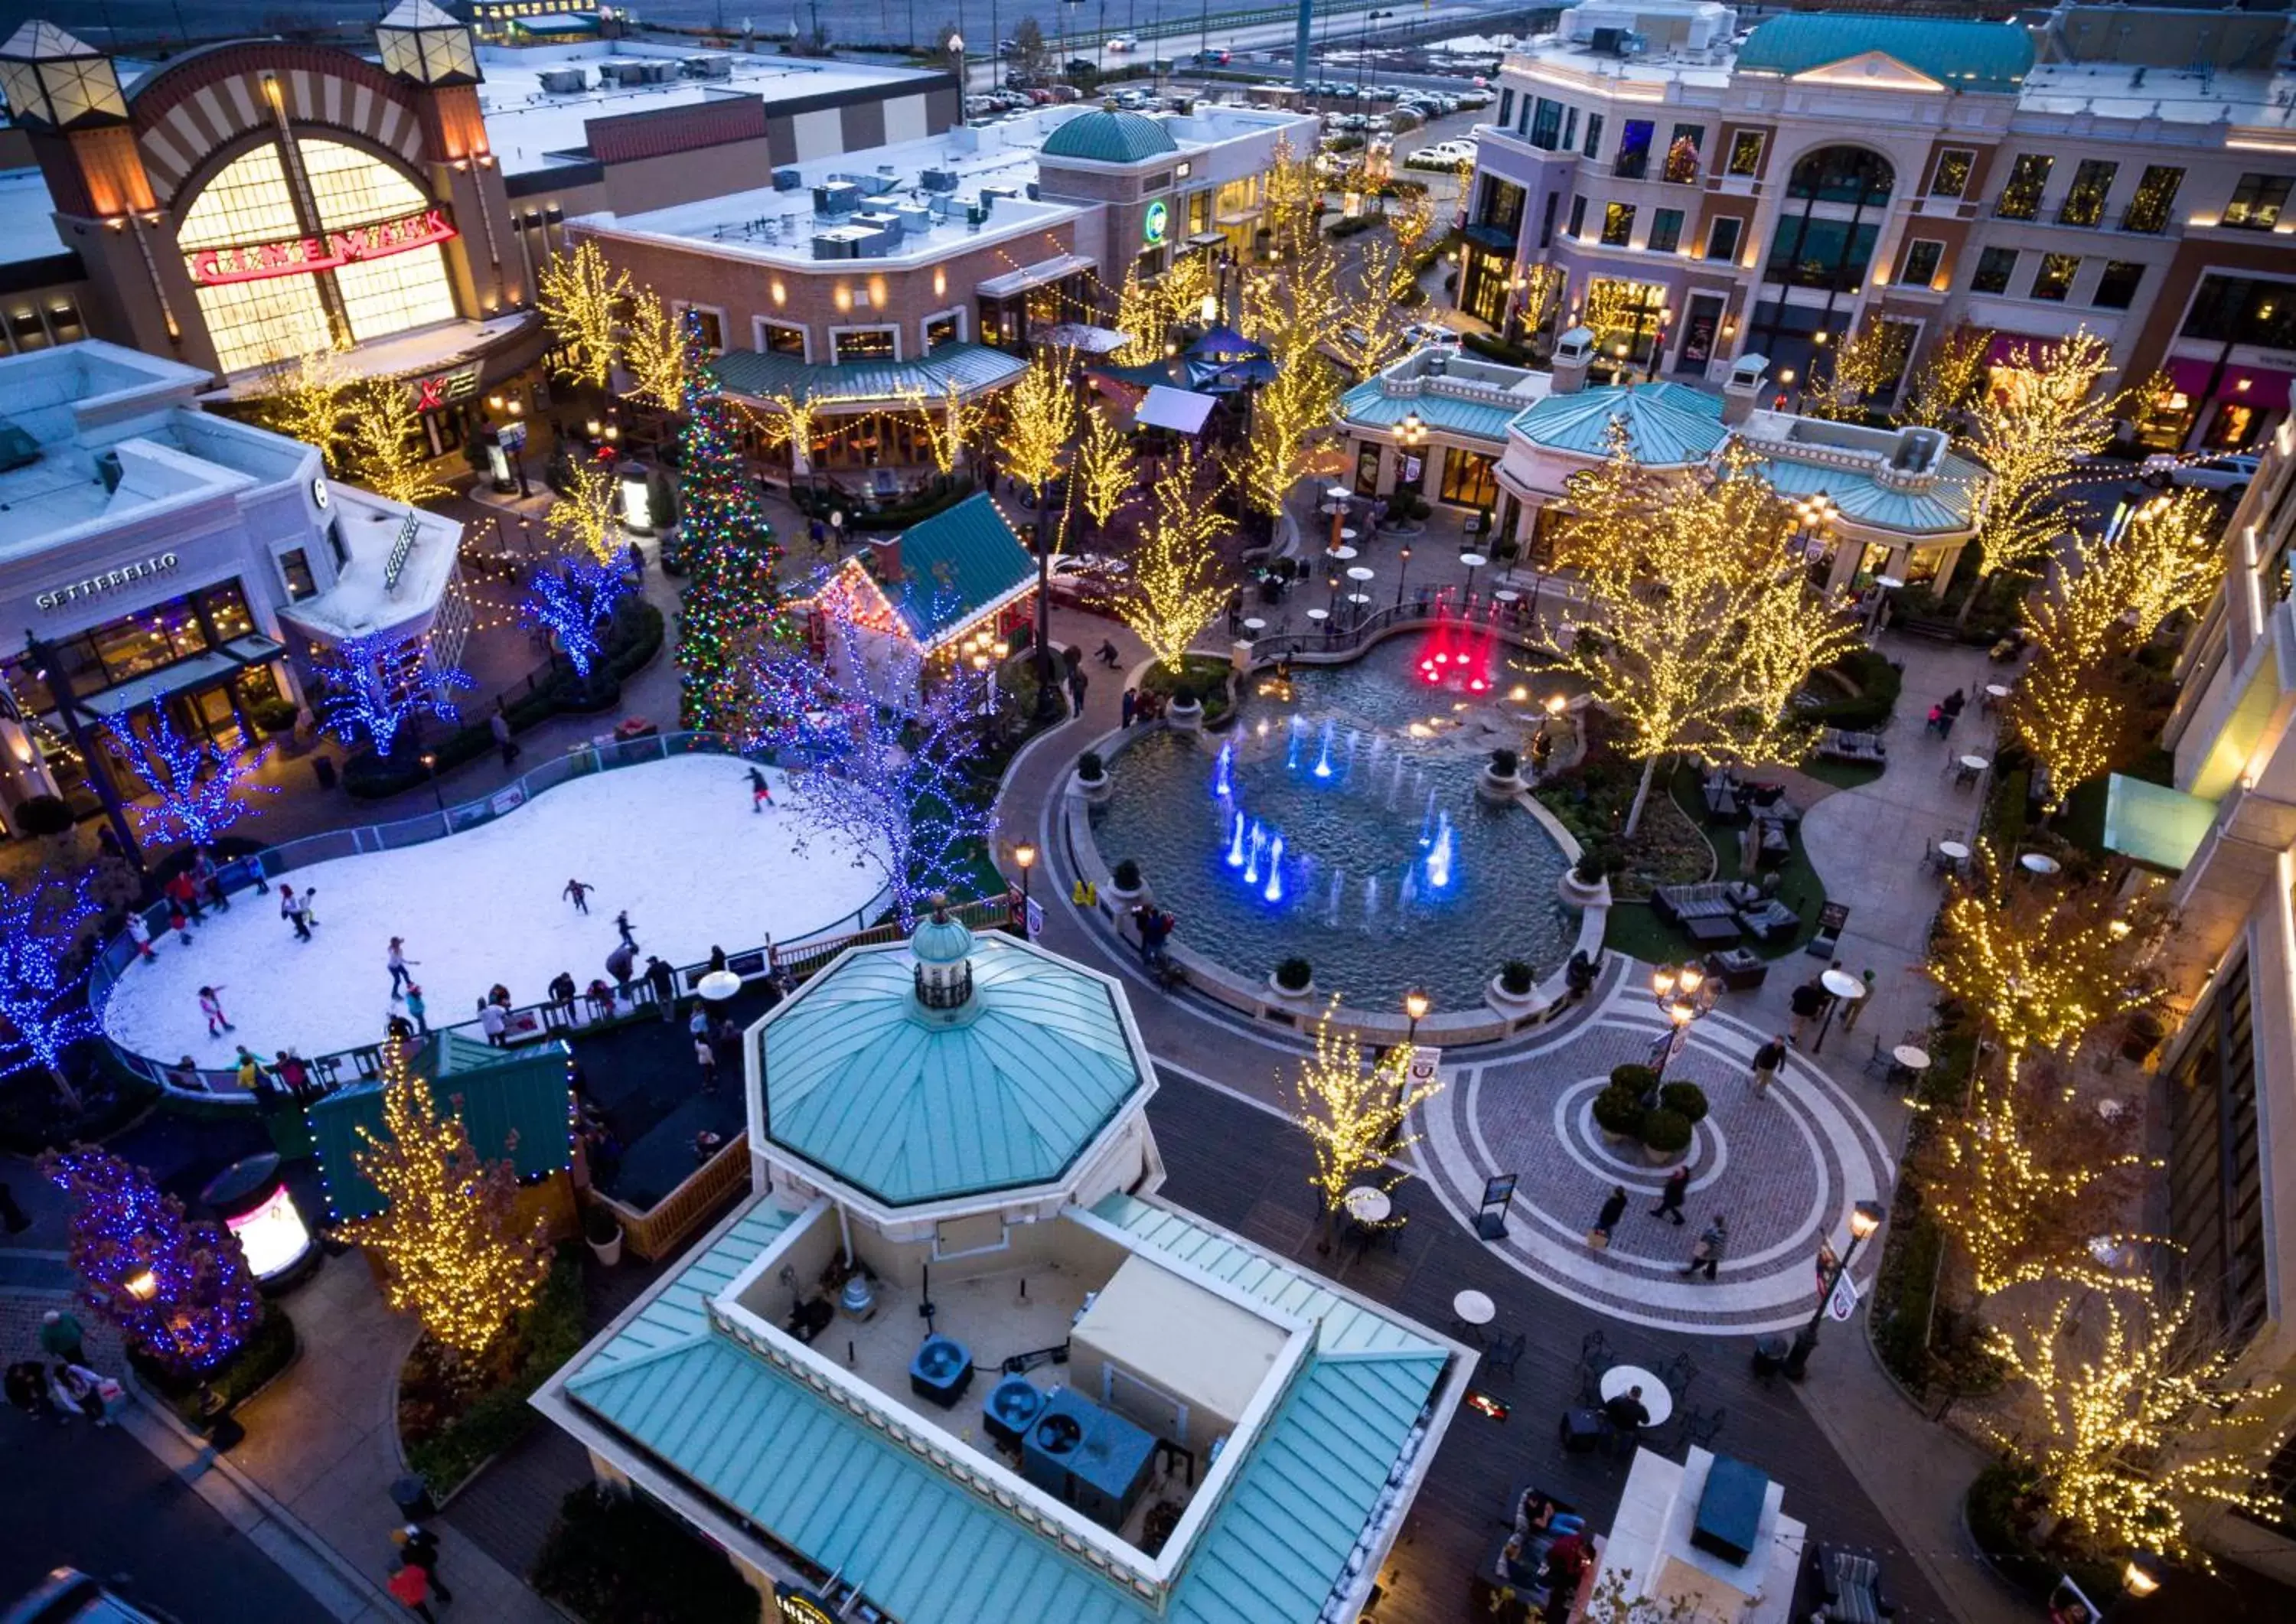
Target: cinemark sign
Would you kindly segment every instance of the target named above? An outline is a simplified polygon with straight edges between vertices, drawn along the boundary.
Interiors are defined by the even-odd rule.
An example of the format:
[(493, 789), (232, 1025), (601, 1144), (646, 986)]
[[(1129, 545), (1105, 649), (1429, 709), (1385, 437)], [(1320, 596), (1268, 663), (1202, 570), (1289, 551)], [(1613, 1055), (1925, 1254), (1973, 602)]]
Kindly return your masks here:
[(321, 272), (351, 263), (374, 260), (450, 240), (458, 234), (441, 209), (434, 208), (408, 217), (313, 236), (258, 244), (199, 250), (185, 258), (192, 281), (200, 285), (215, 285)]

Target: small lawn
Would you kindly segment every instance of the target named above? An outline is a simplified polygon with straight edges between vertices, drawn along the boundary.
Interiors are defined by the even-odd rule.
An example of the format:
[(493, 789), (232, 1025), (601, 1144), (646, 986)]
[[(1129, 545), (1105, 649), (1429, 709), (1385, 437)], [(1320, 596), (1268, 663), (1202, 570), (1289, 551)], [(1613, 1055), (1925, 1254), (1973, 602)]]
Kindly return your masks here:
[(1872, 762), (1857, 762), (1813, 757), (1797, 765), (1796, 770), (1804, 775), (1837, 789), (1855, 789), (1872, 783), (1883, 775), (1886, 764)]
[[(1816, 933), (1817, 915), (1826, 900), (1824, 885), (1808, 859), (1798, 819), (1789, 829), (1790, 849), (1776, 895), (1801, 915), (1802, 923), (1790, 939), (1775, 937), (1766, 943), (1748, 938), (1739, 944), (1770, 960), (1784, 957), (1805, 946)], [(1669, 786), (1673, 798), (1689, 818), (1703, 826), (1717, 857), (1713, 878), (1722, 880), (1742, 879), (1735, 829), (1705, 826), (1700, 777), (1694, 765), (1677, 767)]]

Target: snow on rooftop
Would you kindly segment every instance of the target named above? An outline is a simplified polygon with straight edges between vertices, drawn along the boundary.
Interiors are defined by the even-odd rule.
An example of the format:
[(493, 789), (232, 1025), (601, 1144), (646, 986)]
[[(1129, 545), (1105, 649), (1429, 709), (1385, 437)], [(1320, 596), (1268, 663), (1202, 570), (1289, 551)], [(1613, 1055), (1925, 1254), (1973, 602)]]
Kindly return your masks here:
[(53, 207), (42, 172), (36, 168), (0, 171), (0, 263), (12, 263), (62, 253), (66, 249), (52, 218)]
[[(292, 620), (334, 641), (387, 632), (401, 623), (428, 615), (436, 606), (455, 562), (463, 529), (459, 521), (395, 503), (357, 488), (329, 481), (332, 503), (338, 515), (336, 531), (348, 556), (332, 586), (324, 594), (300, 601), (284, 611)], [(410, 513), (414, 521), (413, 541), (395, 584), (386, 584), (389, 564)]]
[(2087, 114), (2106, 118), (2132, 119), (2155, 118), (2170, 124), (2205, 124), (2223, 120), (2247, 125), (2263, 125), (2296, 132), (2296, 73), (2261, 71), (2193, 71), (2156, 67), (2140, 68), (2124, 63), (2038, 63), (2028, 74), (2019, 104), (2021, 113)]

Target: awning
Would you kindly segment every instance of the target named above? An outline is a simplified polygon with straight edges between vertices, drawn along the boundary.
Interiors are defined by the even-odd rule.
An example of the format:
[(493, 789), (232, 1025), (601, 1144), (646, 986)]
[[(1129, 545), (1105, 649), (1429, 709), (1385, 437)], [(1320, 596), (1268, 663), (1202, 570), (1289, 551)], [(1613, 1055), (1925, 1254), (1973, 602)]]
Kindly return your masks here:
[(1028, 369), (1022, 358), (978, 344), (946, 340), (922, 360), (901, 362), (872, 360), (831, 365), (808, 363), (784, 354), (742, 349), (725, 351), (709, 363), (721, 388), (727, 393), (770, 405), (784, 398), (811, 404), (819, 414), (834, 415), (907, 406), (932, 406), (944, 401), (952, 385), (962, 400), (1013, 382)]
[(1232, 328), (1218, 325), (1208, 332), (1184, 352), (1188, 359), (1227, 362), (1266, 357), (1269, 353), (1266, 347), (1246, 339)]
[(284, 652), (282, 644), (266, 637), (250, 636), (231, 640), (218, 649), (207, 651), (75, 701), (79, 709), (100, 720), (119, 717), (172, 694), (209, 685), (250, 666), (267, 663)]
[(1192, 391), (1152, 384), (1134, 416), (1137, 425), (1166, 429), (1192, 436), (1201, 432), (1216, 402), (1210, 397)]
[(2296, 385), (2296, 372), (2234, 365), (2223, 365), (2220, 373), (2217, 363), (2185, 358), (2169, 358), (2163, 367), (2176, 390), (2195, 399), (2233, 399), (2276, 411), (2290, 406), (2292, 387)]
[(2105, 847), (2144, 864), (2172, 872), (2182, 872), (2215, 822), (2218, 802), (2116, 773), (2109, 778), (2103, 839)]
[(1131, 341), (1129, 335), (1119, 330), (1079, 323), (1062, 323), (1030, 335), (1032, 340), (1040, 346), (1070, 351), (1083, 355), (1107, 355), (1120, 349)]
[(1088, 256), (1070, 252), (977, 283), (978, 295), (992, 299), (1010, 298), (1094, 267), (1095, 262)]

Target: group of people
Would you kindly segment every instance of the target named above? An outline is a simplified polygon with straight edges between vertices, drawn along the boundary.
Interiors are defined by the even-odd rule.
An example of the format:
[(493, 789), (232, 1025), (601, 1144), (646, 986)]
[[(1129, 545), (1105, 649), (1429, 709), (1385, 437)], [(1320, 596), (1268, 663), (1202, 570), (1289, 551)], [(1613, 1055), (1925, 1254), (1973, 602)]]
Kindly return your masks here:
[(1127, 688), (1121, 695), (1121, 726), (1128, 728), (1136, 723), (1146, 724), (1161, 718), (1169, 702), (1168, 695), (1151, 690)]
[(90, 1367), (84, 1344), (85, 1332), (78, 1318), (67, 1311), (53, 1309), (45, 1312), (37, 1340), (41, 1357), (12, 1362), (5, 1371), (4, 1388), (9, 1403), (35, 1421), (51, 1418), (68, 1424), (73, 1419), (89, 1420), (101, 1428), (111, 1425), (111, 1410), (126, 1399), (120, 1383)]
[[(163, 883), (160, 894), (168, 910), (168, 931), (187, 947), (193, 943), (193, 927), (204, 924), (208, 907), (228, 913), (231, 905), (221, 882), (219, 869), (209, 847), (195, 847), (190, 863)], [(139, 960), (154, 960), (153, 931), (143, 908), (130, 908), (125, 927)]]
[[(1794, 1049), (1802, 1047), (1813, 1023), (1824, 1025), (1827, 1013), (1842, 1000), (1823, 984), (1824, 971), (1797, 987), (1790, 997), (1790, 1034), (1775, 1041), (1788, 1041)], [(1848, 1007), (1842, 1011), (1840, 1025), (1842, 1031), (1853, 1030), (1866, 1006), (1872, 1002), (1872, 988), (1876, 976), (1870, 967), (1862, 972), (1867, 993), (1847, 1001)], [(1828, 967), (1828, 972), (1842, 971), (1841, 960), (1834, 959)], [(1759, 1093), (1767, 1087), (1766, 1082), (1757, 1088)]]
[(1925, 731), (1942, 740), (1948, 740), (1955, 726), (1966, 705), (1966, 698), (1962, 689), (1956, 687), (1938, 703), (1931, 706), (1927, 713)]
[[(1715, 1280), (1730, 1236), (1726, 1215), (1717, 1212), (1694, 1243), (1687, 1263), (1677, 1272), (1685, 1276), (1702, 1275), (1709, 1283)], [(1649, 1216), (1670, 1221), (1677, 1227), (1685, 1226), (1684, 1206), (1692, 1177), (1691, 1168), (1682, 1163), (1672, 1170), (1660, 1190), (1658, 1205), (1647, 1210)], [(1614, 1184), (1587, 1235), (1587, 1244), (1595, 1251), (1606, 1250), (1630, 1202), (1625, 1186)]]

